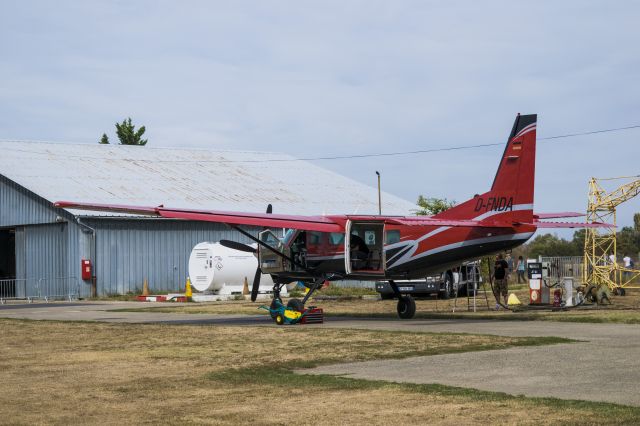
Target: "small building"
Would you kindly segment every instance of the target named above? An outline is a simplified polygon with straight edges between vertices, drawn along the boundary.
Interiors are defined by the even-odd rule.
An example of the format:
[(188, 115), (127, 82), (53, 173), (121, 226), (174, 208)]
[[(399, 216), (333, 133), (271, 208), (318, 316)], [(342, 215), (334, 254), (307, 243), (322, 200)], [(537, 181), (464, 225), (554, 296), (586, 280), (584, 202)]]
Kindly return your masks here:
[[(0, 293), (0, 297), (35, 297), (46, 294), (63, 297), (71, 292), (83, 297), (91, 295), (92, 284), (98, 296), (139, 292), (146, 280), (153, 291), (175, 291), (184, 288), (190, 251), (198, 242), (228, 239), (247, 242), (240, 234), (221, 224), (175, 220), (54, 208), (55, 201), (76, 201), (98, 203), (220, 210), (262, 212), (272, 203), (274, 212), (285, 214), (378, 214), (378, 197), (376, 189), (304, 161), (278, 153), (157, 148), (133, 146), (28, 142), (0, 142)], [(382, 209), (384, 214), (409, 215), (415, 208), (415, 204), (389, 194), (382, 193)], [(91, 279), (82, 280), (81, 260), (89, 260), (92, 266)]]

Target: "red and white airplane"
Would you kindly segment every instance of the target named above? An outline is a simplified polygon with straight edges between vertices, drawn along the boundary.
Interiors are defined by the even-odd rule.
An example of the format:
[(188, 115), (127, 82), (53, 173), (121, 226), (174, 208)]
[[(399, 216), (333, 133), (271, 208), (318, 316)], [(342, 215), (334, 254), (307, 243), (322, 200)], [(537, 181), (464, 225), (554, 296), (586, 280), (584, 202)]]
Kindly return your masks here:
[[(327, 216), (300, 216), (272, 214), (270, 205), (266, 213), (249, 213), (176, 209), (164, 207), (144, 207), (97, 204), (62, 201), (55, 203), (56, 207), (142, 214), (168, 218), (225, 223), (257, 243), (257, 248), (233, 241), (220, 241), (223, 245), (240, 250), (253, 252), (257, 255), (259, 262), (252, 288), (252, 300), (256, 300), (261, 272), (270, 274), (274, 282), (274, 299), (279, 297), (280, 290), (284, 284), (294, 281), (304, 281), (310, 290), (303, 300), (291, 300), (288, 306), (301, 310), (313, 292), (328, 280), (388, 280), (398, 300), (397, 310), (400, 318), (412, 318), (415, 312), (415, 302), (411, 296), (401, 294), (394, 280), (424, 278), (427, 274), (443, 271), (466, 260), (474, 259), (513, 248), (526, 242), (538, 228), (601, 227), (605, 224), (560, 222), (540, 222), (544, 219), (583, 216), (577, 212), (535, 214), (533, 210), (537, 115), (517, 115), (490, 190), (434, 216), (331, 215)], [(279, 238), (267, 228), (256, 237), (240, 227), (244, 225), (289, 229), (283, 238)]]

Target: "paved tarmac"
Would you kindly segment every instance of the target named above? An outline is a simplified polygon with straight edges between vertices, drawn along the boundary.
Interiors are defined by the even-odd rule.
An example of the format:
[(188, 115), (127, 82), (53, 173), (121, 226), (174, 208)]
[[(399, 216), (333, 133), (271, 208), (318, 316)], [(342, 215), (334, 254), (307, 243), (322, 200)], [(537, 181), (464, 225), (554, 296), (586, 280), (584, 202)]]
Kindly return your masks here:
[(266, 315), (239, 315), (190, 314), (151, 312), (121, 312), (120, 309), (138, 309), (148, 307), (164, 307), (167, 303), (115, 302), (54, 302), (50, 303), (14, 304), (0, 305), (0, 318), (6, 318), (40, 320), (81, 321), (89, 321), (137, 323), (196, 324), (245, 325), (268, 325), (273, 323)]
[[(392, 325), (387, 322), (365, 322), (353, 321), (347, 326), (389, 330), (398, 329), (422, 332), (449, 332), (514, 336), (557, 336), (580, 340), (576, 343), (529, 347), (518, 347), (501, 350), (418, 357), (400, 360), (385, 360), (324, 366), (310, 370), (305, 370), (304, 374), (329, 374), (357, 378), (413, 383), (435, 383), (519, 395), (609, 402), (628, 405), (640, 406), (640, 325), (567, 323), (538, 321), (419, 320)], [(346, 326), (329, 322), (327, 326)]]
[[(580, 340), (576, 343), (531, 347), (523, 347), (477, 352), (331, 365), (301, 372), (305, 374), (334, 374), (348, 377), (414, 383), (433, 383), (532, 396), (549, 396), (567, 399), (601, 401), (640, 406), (640, 325), (565, 323), (541, 321), (423, 320), (368, 319), (334, 318), (329, 317), (321, 327), (353, 328), (426, 332), (446, 332), (519, 336), (557, 336)], [(171, 314), (148, 312), (119, 312), (121, 308), (141, 307), (140, 302), (64, 302), (46, 304), (42, 303), (9, 305), (0, 305), (0, 317), (51, 320), (99, 321), (111, 322), (267, 326), (274, 325), (266, 315)]]

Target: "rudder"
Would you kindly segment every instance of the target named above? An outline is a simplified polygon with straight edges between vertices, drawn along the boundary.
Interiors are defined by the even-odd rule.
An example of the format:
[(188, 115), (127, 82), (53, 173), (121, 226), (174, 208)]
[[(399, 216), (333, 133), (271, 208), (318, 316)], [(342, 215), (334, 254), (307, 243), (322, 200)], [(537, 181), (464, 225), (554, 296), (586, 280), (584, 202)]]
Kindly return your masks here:
[(513, 222), (531, 223), (533, 218), (536, 140), (537, 114), (523, 115), (518, 114), (515, 121), (504, 151), (492, 185), (491, 190), (441, 213), (434, 217), (445, 219), (503, 220)]

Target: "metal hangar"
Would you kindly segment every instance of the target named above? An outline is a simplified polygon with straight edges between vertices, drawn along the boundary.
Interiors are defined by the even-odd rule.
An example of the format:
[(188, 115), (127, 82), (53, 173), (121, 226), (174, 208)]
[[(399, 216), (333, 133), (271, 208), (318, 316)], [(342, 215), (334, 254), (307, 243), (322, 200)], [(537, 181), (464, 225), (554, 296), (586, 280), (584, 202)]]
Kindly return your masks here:
[[(307, 162), (279, 153), (156, 148), (133, 146), (0, 141), (0, 284), (0, 297), (41, 297), (45, 294), (63, 297), (70, 291), (87, 298), (93, 292), (100, 296), (140, 291), (145, 280), (154, 291), (174, 291), (183, 288), (187, 274), (188, 255), (198, 242), (225, 239), (243, 240), (241, 235), (219, 224), (173, 220), (60, 209), (53, 207), (53, 202), (62, 200), (117, 204), (182, 207), (222, 210), (262, 212), (270, 202), (276, 212), (287, 214), (334, 214), (345, 213), (378, 214), (378, 190)], [(415, 209), (415, 204), (383, 192), (382, 211), (386, 214), (408, 215)]]

